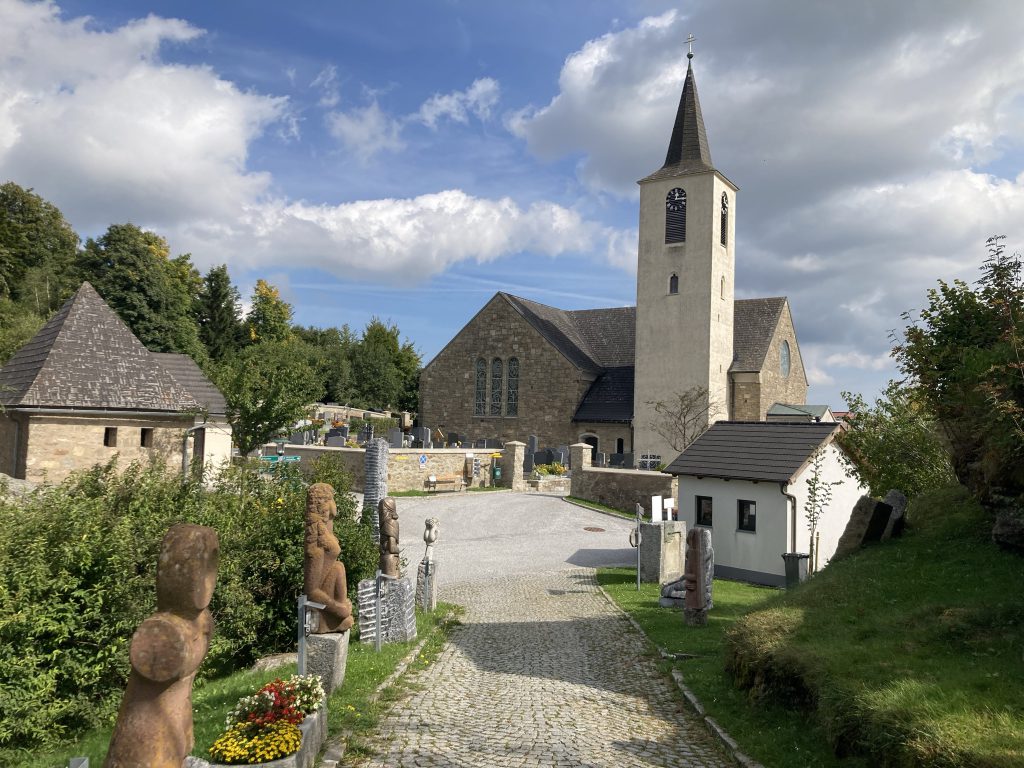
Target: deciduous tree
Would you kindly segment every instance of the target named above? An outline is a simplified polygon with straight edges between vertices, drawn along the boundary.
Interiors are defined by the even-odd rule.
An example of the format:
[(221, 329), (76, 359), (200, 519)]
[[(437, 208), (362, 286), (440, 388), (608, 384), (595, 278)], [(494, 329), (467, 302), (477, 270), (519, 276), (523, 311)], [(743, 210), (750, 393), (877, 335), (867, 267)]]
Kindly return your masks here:
[(668, 442), (675, 451), (682, 452), (707, 429), (709, 423), (721, 413), (721, 405), (714, 397), (709, 395), (707, 387), (696, 386), (684, 391), (675, 393), (665, 401), (648, 401), (647, 405), (653, 408), (657, 416), (648, 426)]

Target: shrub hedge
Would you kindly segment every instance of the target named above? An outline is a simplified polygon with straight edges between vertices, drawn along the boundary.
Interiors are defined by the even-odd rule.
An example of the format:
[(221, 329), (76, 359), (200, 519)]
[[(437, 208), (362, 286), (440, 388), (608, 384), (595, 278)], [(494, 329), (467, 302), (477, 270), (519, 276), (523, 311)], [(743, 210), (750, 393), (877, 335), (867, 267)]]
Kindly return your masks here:
[(160, 543), (167, 528), (180, 521), (211, 526), (218, 531), (221, 553), (217, 585), (211, 606), (216, 624), (211, 647), (198, 676), (211, 678), (245, 665), (261, 655), (290, 649), (294, 641), (295, 601), (302, 588), (305, 488), (308, 481), (330, 482), (335, 487), (339, 512), (335, 527), (351, 584), (374, 573), (376, 553), (369, 520), (357, 522), (347, 474), (328, 457), (315, 465), (311, 478), (303, 478), (294, 467), (280, 467), (268, 476), (253, 464), (226, 468), (211, 487), (170, 474), (161, 465), (131, 465), (120, 472), (116, 460), (20, 498), (0, 498), (0, 764), (8, 764), (19, 751), (36, 751), (114, 718), (129, 671), (128, 649), (135, 627), (155, 609), (155, 570)]

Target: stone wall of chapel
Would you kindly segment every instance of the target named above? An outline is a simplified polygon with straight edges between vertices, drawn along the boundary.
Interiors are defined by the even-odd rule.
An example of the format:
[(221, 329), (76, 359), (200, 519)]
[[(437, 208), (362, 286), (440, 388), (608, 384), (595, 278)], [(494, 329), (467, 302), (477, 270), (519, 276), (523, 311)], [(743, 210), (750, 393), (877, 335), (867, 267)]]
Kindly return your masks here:
[[(796, 404), (806, 404), (808, 385), (792, 318), (787, 304), (780, 318), (768, 350), (760, 375), (761, 398), (758, 419), (765, 420), (769, 408), (776, 402)], [(790, 371), (788, 376), (783, 376), (781, 368), (781, 349), (783, 341), (788, 341), (790, 352)]]
[[(180, 471), (184, 430), (194, 425), (194, 415), (183, 415), (164, 418), (144, 418), (114, 417), (101, 419), (55, 416), (31, 416), (28, 421), (24, 478), (33, 482), (59, 483), (75, 471), (90, 468), (97, 464), (106, 462), (118, 454), (120, 468), (126, 467), (131, 461), (165, 460), (169, 471)], [(104, 445), (105, 429), (109, 427), (117, 428), (117, 446), (109, 447)], [(144, 428), (153, 430), (151, 447), (142, 446), (142, 432)]]
[(624, 445), (624, 452), (628, 453), (632, 451), (632, 442), (630, 425), (625, 423), (591, 422), (578, 422), (574, 424), (576, 432), (575, 436), (569, 443), (582, 443), (584, 435), (595, 435), (598, 439), (598, 452), (609, 454), (616, 453), (616, 441), (621, 438)]
[[(591, 380), (556, 350), (502, 296), (495, 296), (452, 340), (428, 365), (421, 374), (419, 424), (472, 439), (485, 438), (527, 441), (528, 435), (537, 435), (542, 447), (567, 445), (577, 441), (578, 429), (571, 419)], [(475, 363), (481, 356), (487, 361), (487, 404), (489, 413), (491, 384), (490, 367), (493, 357), (503, 360), (503, 389), (507, 386), (507, 360), (514, 356), (520, 361), (518, 416), (475, 416)], [(502, 409), (505, 413), (505, 395), (503, 391)]]

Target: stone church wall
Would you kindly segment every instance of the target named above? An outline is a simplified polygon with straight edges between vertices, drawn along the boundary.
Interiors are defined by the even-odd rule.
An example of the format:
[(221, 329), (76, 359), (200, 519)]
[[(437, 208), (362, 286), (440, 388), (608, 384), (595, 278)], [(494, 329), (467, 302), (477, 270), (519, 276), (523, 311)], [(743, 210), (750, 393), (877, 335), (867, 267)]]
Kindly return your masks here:
[(616, 441), (622, 438), (625, 452), (632, 452), (632, 442), (630, 425), (625, 423), (594, 422), (590, 423), (574, 422), (575, 433), (569, 443), (583, 442), (583, 435), (595, 435), (598, 439), (598, 452), (609, 454), (616, 453)]
[(762, 409), (761, 400), (761, 386), (758, 373), (737, 373), (732, 375), (732, 411), (730, 419), (740, 421), (752, 421), (763, 420), (763, 414), (771, 404)]
[[(759, 415), (755, 418), (765, 420), (769, 408), (776, 402), (798, 404), (806, 404), (808, 385), (792, 318), (788, 306), (783, 312), (765, 358), (761, 374), (761, 394)], [(789, 342), (791, 363), (789, 377), (782, 376), (780, 350), (784, 340)]]
[[(526, 441), (529, 435), (537, 435), (542, 446), (566, 445), (576, 441), (580, 432), (570, 419), (590, 383), (572, 364), (548, 343), (503, 297), (496, 295), (452, 340), (421, 373), (419, 424), (471, 439), (484, 438)], [(488, 364), (487, 403), (489, 412), (491, 390), (490, 363), (496, 356), (503, 360), (503, 389), (507, 380), (507, 361), (511, 356), (520, 360), (518, 416), (475, 417), (475, 363), (481, 356)], [(505, 411), (505, 392), (501, 402)]]

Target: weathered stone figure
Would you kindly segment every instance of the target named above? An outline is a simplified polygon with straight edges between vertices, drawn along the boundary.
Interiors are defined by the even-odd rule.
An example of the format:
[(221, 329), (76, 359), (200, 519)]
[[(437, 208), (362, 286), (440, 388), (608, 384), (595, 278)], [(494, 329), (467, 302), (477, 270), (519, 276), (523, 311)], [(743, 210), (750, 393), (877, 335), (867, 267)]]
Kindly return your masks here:
[(157, 611), (140, 625), (133, 636), (130, 648), (131, 672), (104, 764), (104, 768), (179, 768), (194, 746), (191, 690), (196, 671), (208, 650), (214, 623), (208, 608), (215, 587), (219, 556), (218, 534), (211, 528), (181, 523), (169, 529), (162, 542), (157, 569)]
[(395, 578), (400, 577), (399, 544), (399, 521), (395, 499), (387, 496), (378, 503), (378, 514), (380, 529), (380, 570), (384, 575)]
[(711, 532), (705, 529), (691, 528), (686, 537), (687, 546), (683, 581), (685, 593), (684, 604), (684, 615), (686, 623), (691, 626), (701, 626), (706, 624), (708, 611), (712, 606), (713, 550), (711, 544)]
[(439, 520), (436, 518), (429, 518), (425, 520), (425, 529), (423, 537), (426, 544), (425, 554), (422, 561), (428, 563), (433, 563), (433, 546), (437, 539), (439, 531)]
[(316, 483), (308, 488), (305, 521), (304, 566), (304, 588), (307, 599), (327, 605), (320, 612), (318, 627), (312, 629), (314, 633), (341, 633), (353, 626), (352, 605), (347, 596), (347, 582), (345, 565), (337, 559), (342, 549), (333, 531), (333, 521), (337, 515), (333, 487), (324, 483)]

